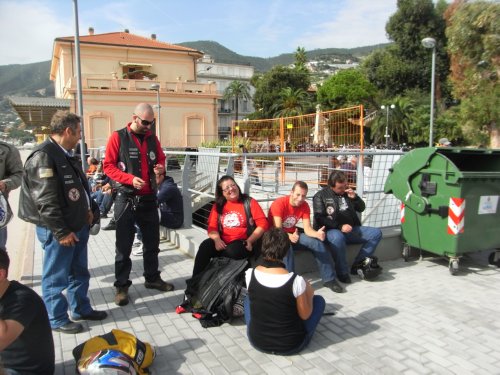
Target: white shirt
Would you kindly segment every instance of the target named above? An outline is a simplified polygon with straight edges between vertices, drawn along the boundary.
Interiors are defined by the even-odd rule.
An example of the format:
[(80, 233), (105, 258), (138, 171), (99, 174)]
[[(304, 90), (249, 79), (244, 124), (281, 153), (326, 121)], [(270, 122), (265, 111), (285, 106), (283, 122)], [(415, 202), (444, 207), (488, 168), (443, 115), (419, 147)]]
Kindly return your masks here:
[[(252, 271), (254, 270), (255, 273), (255, 277), (259, 283), (266, 287), (273, 288), (277, 288), (282, 286), (291, 279), (294, 273), (292, 272), (285, 274), (272, 274), (261, 271), (256, 269), (252, 269), (248, 269), (245, 275), (247, 288), (249, 288), (251, 279)], [(296, 298), (305, 292), (306, 288), (306, 283), (302, 276), (298, 275), (297, 276), (294, 281), (293, 286), (293, 294), (295, 298)]]

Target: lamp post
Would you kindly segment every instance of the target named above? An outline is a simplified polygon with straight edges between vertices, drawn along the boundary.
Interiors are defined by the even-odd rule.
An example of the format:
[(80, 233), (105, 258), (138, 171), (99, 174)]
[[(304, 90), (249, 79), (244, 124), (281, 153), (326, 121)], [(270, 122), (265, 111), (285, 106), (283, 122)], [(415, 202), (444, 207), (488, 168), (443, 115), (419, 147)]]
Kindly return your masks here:
[(157, 137), (161, 144), (160, 132), (161, 122), (160, 123), (161, 116), (160, 118), (161, 113), (160, 96), (160, 84), (156, 83), (151, 85), (151, 89), (156, 91), (157, 97), (157, 118), (156, 133)]
[(433, 133), (434, 111), (434, 104), (435, 72), (436, 48), (436, 39), (428, 37), (421, 40), (423, 47), (428, 49), (432, 49), (432, 62), (431, 85), (431, 98), (430, 117), (429, 138), (429, 147), (433, 147)]
[(389, 110), (395, 108), (395, 105), (393, 104), (389, 105), (391, 106), (387, 105), (388, 106), (382, 105), (381, 108), (382, 110), (386, 109), (386, 125), (385, 134), (384, 136), (386, 140), (386, 145), (387, 149), (389, 145), (389, 140), (390, 136), (388, 131), (389, 119)]

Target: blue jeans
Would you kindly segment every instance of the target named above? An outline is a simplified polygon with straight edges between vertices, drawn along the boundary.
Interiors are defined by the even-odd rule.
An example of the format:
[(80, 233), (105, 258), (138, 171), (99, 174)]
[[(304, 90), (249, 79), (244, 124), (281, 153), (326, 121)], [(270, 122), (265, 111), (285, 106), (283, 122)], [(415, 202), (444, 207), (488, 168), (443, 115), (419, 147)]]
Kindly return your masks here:
[(283, 260), (285, 264), (286, 268), (289, 272), (295, 272), (294, 264), (294, 251), (301, 249), (304, 250), (310, 250), (313, 254), (316, 260), (321, 277), (324, 283), (334, 280), (336, 276), (333, 258), (328, 249), (323, 242), (318, 239), (310, 237), (303, 233), (301, 233), (298, 242), (294, 244), (292, 243), (287, 254)]
[(5, 250), (6, 250), (7, 234), (7, 227), (5, 227), (0, 229), (0, 249)]
[[(303, 342), (297, 348), (293, 349), (288, 352), (284, 353), (280, 353), (280, 355), (290, 355), (295, 354), (305, 349), (310, 342), (318, 324), (323, 314), (326, 304), (325, 300), (322, 296), (314, 295), (313, 298), (313, 309), (311, 314), (308, 319), (303, 321), (306, 332), (306, 336)], [(245, 321), (247, 328), (247, 337), (249, 337), (249, 340), (253, 347), (253, 345), (248, 334), (249, 330), (249, 326), (251, 318), (250, 307), (250, 300), (248, 295), (247, 295), (244, 302), (244, 315)], [(259, 348), (255, 348), (259, 350)]]
[[(89, 226), (85, 225), (76, 235), (79, 239), (75, 246), (68, 247), (60, 245), (49, 229), (41, 226), (36, 226), (36, 234), (45, 252), (43, 261), (42, 280), (42, 293), (52, 329), (69, 323), (68, 306), (74, 320), (84, 315), (89, 314), (92, 310), (88, 296), (90, 274), (88, 268), (87, 244), (89, 236)], [(66, 289), (67, 299), (62, 294)]]
[(332, 246), (334, 250), (333, 254), (336, 266), (336, 270), (338, 274), (343, 275), (349, 274), (349, 269), (347, 263), (346, 255), (347, 245), (350, 244), (363, 244), (353, 263), (355, 264), (361, 261), (365, 258), (373, 255), (377, 246), (382, 238), (382, 233), (379, 228), (364, 226), (355, 226), (350, 233), (344, 233), (336, 229), (331, 229), (327, 231), (327, 240)]

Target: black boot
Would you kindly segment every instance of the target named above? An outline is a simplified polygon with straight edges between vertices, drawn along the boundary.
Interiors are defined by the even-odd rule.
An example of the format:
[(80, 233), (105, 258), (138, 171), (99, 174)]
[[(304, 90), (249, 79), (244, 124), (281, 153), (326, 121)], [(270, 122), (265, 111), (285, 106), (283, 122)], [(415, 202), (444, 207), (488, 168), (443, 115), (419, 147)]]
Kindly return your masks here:
[(116, 230), (116, 223), (113, 217), (108, 224), (104, 227), (101, 229), (106, 230)]

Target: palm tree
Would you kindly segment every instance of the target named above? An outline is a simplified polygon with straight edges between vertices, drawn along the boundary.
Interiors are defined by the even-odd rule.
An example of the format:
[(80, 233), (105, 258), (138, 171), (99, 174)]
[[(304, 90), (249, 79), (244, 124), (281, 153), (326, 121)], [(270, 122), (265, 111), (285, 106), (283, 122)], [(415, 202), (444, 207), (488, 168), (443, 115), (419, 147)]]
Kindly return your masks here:
[(238, 121), (239, 107), (239, 100), (242, 99), (251, 100), (250, 89), (247, 83), (239, 81), (232, 81), (229, 85), (224, 91), (223, 98), (225, 100), (230, 100), (234, 98), (235, 102), (235, 120)]
[(310, 105), (310, 101), (308, 95), (306, 91), (300, 88), (294, 90), (290, 87), (286, 87), (281, 90), (279, 99), (277, 101), (271, 108), (274, 113), (274, 117), (285, 117), (301, 115), (305, 112), (306, 108)]
[[(404, 142), (408, 142), (408, 134), (410, 130), (414, 108), (413, 103), (407, 98), (401, 97), (397, 97), (389, 102), (395, 104), (395, 108), (390, 110), (388, 127), (390, 139), (398, 143)], [(380, 112), (378, 117), (373, 124), (371, 128), (372, 140), (379, 143), (383, 143), (386, 125), (387, 125), (387, 114), (384, 110)]]

